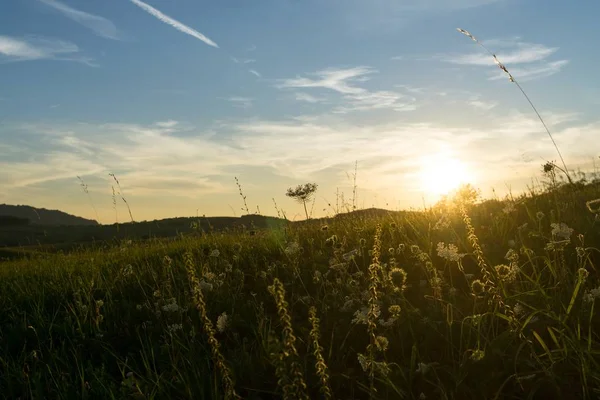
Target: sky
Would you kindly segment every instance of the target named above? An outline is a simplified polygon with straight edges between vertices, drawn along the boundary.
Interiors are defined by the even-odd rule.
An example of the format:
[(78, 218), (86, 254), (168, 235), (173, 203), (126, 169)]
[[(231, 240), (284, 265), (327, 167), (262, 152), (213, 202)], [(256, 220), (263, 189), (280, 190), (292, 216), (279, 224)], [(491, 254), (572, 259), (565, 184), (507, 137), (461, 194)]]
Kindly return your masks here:
[(276, 215), (273, 199), (290, 219), (303, 219), (303, 208), (285, 195), (286, 189), (309, 181), (319, 184), (312, 215), (331, 214), (342, 193), (347, 201), (352, 198), (353, 175), (356, 170), (356, 206), (407, 209), (430, 205), (458, 183), (472, 183), (486, 196), (520, 191), (540, 176), (544, 161), (561, 162), (551, 141), (525, 97), (485, 51), (456, 28), (466, 29), (495, 54), (526, 91), (549, 127), (569, 169), (593, 170), (600, 161), (600, 80), (596, 72), (600, 54), (593, 50), (600, 35), (600, 1), (584, 0), (572, 3), (555, 0), (264, 0), (259, 2), (178, 0), (22, 0), (0, 2), (0, 203), (21, 204), (60, 210), (106, 223), (125, 222), (129, 216), (121, 200), (114, 209), (112, 186), (128, 200), (135, 221), (198, 215), (238, 216), (247, 213), (234, 178), (238, 177), (251, 212)]

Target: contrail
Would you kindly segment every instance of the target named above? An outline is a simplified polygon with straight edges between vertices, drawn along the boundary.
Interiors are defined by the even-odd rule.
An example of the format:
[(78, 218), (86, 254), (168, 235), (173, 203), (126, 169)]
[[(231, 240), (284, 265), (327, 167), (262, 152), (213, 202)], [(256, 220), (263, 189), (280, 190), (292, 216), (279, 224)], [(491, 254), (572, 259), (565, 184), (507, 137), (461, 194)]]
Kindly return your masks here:
[(196, 38), (211, 46), (218, 48), (219, 46), (214, 42), (210, 39), (201, 33), (170, 17), (166, 15), (160, 11), (149, 5), (145, 3), (140, 0), (130, 0), (130, 1), (158, 19), (163, 22), (170, 25), (176, 29), (180, 31)]

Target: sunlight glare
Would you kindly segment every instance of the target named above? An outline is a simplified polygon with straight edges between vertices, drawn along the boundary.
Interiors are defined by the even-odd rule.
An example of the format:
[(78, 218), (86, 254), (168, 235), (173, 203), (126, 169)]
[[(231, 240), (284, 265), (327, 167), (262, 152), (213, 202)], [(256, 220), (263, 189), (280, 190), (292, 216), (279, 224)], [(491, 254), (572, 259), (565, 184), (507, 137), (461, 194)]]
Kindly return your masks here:
[(446, 194), (457, 188), (462, 184), (473, 183), (473, 176), (463, 162), (456, 158), (442, 154), (430, 156), (425, 157), (421, 160), (419, 178), (420, 184), (423, 191), (432, 195), (439, 196)]

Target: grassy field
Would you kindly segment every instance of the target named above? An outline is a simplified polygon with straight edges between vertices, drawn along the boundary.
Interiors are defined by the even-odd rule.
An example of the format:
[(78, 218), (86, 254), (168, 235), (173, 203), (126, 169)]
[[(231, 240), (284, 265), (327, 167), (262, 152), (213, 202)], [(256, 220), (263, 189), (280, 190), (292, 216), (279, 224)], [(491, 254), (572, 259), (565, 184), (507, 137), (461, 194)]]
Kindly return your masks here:
[(175, 240), (123, 241), (120, 246), (58, 254), (46, 254), (0, 263), (0, 395), (7, 399), (209, 399), (232, 398), (257, 399), (283, 398), (288, 399), (591, 399), (600, 397), (600, 324), (594, 308), (599, 289), (600, 239), (599, 184), (550, 185), (546, 191), (512, 199), (474, 202), (468, 189), (427, 211), (370, 216), (364, 213), (255, 231), (215, 232), (200, 236), (181, 236)]

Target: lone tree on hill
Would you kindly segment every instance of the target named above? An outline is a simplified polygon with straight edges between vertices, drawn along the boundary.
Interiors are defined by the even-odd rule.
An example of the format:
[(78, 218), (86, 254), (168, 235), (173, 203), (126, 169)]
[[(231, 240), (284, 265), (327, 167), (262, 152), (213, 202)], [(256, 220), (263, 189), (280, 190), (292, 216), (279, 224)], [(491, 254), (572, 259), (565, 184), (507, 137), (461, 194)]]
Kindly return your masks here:
[(310, 218), (307, 211), (306, 202), (310, 200), (316, 192), (318, 185), (315, 183), (307, 183), (303, 185), (299, 185), (295, 188), (288, 188), (286, 195), (287, 196), (294, 199), (299, 202), (303, 204), (307, 220)]

